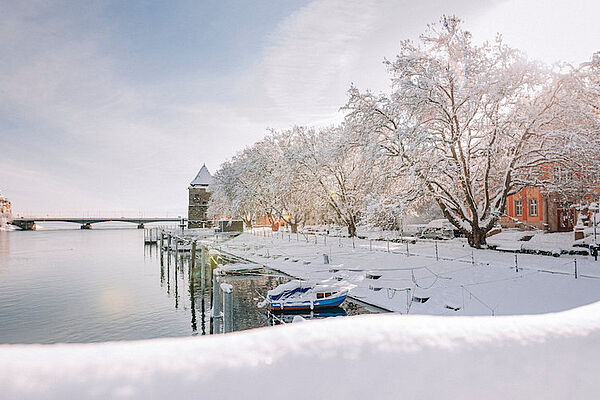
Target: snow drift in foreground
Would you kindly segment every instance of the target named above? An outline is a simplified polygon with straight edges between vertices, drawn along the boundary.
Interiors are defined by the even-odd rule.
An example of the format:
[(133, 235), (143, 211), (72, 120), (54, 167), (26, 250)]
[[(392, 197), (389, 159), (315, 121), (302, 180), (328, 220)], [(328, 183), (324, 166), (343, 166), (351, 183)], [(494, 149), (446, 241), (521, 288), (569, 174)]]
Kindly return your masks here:
[(0, 385), (3, 399), (125, 398), (130, 399), (172, 398), (241, 399), (393, 399), (408, 398), (431, 399), (454, 398), (469, 399), (554, 399), (598, 398), (600, 393), (600, 302), (565, 312), (531, 316), (481, 317), (449, 317), (386, 315), (369, 315), (313, 321), (210, 337), (76, 345), (0, 345)]

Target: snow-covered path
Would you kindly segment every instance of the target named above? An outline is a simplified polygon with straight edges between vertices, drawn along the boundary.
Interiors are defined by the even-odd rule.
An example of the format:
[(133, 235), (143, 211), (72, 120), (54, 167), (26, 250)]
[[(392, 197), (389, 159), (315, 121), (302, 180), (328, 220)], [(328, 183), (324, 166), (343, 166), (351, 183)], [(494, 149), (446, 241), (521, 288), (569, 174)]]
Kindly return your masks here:
[[(408, 245), (400, 243), (320, 236), (259, 231), (255, 234), (245, 233), (230, 241), (222, 244), (222, 249), (256, 262), (304, 279), (325, 279), (334, 276), (342, 277), (357, 285), (350, 295), (367, 302), (396, 312), (416, 314), (451, 315), (502, 315), (547, 313), (565, 310), (600, 300), (600, 263), (587, 256), (566, 256), (558, 258), (529, 254), (504, 253), (488, 250), (474, 250), (460, 240), (433, 242), (420, 242)], [(324, 264), (324, 253), (329, 257), (330, 264)], [(576, 265), (578, 279), (574, 279)]]

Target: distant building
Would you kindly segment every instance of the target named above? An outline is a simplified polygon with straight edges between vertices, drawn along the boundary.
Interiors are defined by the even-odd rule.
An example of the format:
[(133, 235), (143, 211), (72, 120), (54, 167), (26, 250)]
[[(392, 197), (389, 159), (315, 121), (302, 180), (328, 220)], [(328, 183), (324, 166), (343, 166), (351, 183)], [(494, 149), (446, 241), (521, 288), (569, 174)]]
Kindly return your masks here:
[(210, 193), (208, 192), (208, 188), (212, 181), (212, 177), (206, 166), (204, 164), (188, 188), (189, 192), (188, 219), (188, 228), (198, 228), (209, 227), (210, 224), (207, 217), (208, 202), (210, 198)]
[[(517, 227), (523, 229), (537, 228), (553, 232), (565, 232), (573, 230), (578, 217), (578, 205), (597, 201), (600, 191), (596, 185), (590, 185), (589, 189), (591, 193), (586, 195), (582, 198), (575, 198), (551, 191), (546, 190), (542, 187), (530, 187), (524, 188), (517, 193), (507, 198), (506, 213), (499, 223), (506, 228)], [(582, 216), (585, 224), (590, 218), (591, 214), (588, 210)]]
[(0, 227), (5, 226), (8, 221), (11, 218), (12, 210), (11, 202), (6, 198), (1, 195), (1, 192), (0, 194)]

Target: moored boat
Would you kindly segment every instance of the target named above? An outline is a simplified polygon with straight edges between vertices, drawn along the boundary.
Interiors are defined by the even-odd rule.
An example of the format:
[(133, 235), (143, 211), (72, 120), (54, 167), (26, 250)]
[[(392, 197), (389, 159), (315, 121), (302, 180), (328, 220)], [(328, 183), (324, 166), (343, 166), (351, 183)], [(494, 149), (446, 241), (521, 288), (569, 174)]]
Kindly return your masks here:
[(313, 282), (294, 280), (287, 283), (283, 284), (268, 292), (266, 301), (272, 312), (277, 312), (313, 310), (320, 310), (339, 306), (345, 301), (349, 291), (349, 287), (341, 282), (328, 280), (329, 281)]

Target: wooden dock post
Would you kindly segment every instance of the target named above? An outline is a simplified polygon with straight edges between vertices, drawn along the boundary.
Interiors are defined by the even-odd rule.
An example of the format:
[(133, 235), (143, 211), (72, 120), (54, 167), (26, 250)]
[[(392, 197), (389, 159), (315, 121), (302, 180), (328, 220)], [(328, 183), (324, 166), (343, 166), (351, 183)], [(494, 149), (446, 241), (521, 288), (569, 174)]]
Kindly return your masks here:
[(212, 290), (213, 294), (212, 301), (212, 311), (213, 329), (213, 333), (217, 334), (221, 333), (221, 299), (218, 278), (217, 274), (213, 273), (212, 282)]
[(194, 269), (196, 265), (196, 240), (194, 240), (192, 241), (191, 250), (191, 268)]
[(201, 271), (201, 290), (203, 298), (204, 298), (205, 294), (206, 280), (206, 261), (205, 246), (201, 246), (200, 253), (201, 261), (200, 259)]

